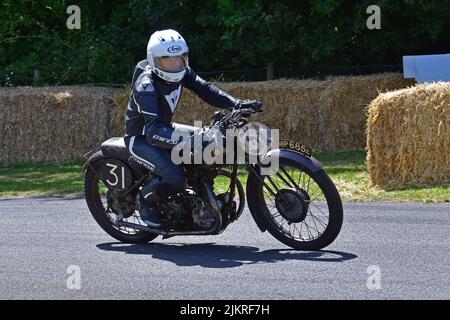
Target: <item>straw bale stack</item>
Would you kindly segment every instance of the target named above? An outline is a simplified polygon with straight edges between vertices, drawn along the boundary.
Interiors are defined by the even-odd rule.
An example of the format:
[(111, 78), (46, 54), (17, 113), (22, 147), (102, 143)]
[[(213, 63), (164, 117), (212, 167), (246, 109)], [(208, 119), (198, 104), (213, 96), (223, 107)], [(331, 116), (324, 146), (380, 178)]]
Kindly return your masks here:
[(102, 88), (75, 87), (37, 88), (23, 87), (16, 88), (0, 88), (0, 162), (12, 162), (65, 161), (79, 158), (90, 149), (96, 149), (100, 143), (111, 135), (111, 117), (114, 106), (112, 96), (116, 95), (121, 90)]
[[(17, 161), (25, 162), (48, 161), (63, 161), (80, 158), (84, 153), (97, 148), (101, 142), (110, 137), (124, 135), (124, 116), (129, 98), (130, 90), (89, 87), (70, 87), (38, 88), (21, 87), (17, 88), (0, 88), (0, 162)], [(337, 150), (360, 149), (365, 147), (365, 126), (367, 115), (367, 105), (381, 92), (407, 87), (413, 82), (403, 79), (401, 74), (387, 74), (353, 77), (333, 77), (323, 81), (313, 80), (283, 80), (249, 83), (217, 83), (216, 85), (238, 98), (257, 99), (263, 101), (265, 111), (252, 119), (261, 122), (272, 128), (280, 129), (280, 137), (294, 139), (317, 150)], [(190, 124), (197, 120), (208, 122), (215, 109), (209, 106), (193, 93), (185, 89), (173, 121)]]
[[(364, 148), (366, 143), (365, 128), (367, 117), (367, 105), (381, 92), (403, 88), (412, 85), (413, 81), (403, 79), (401, 74), (387, 73), (366, 76), (330, 77), (323, 81), (315, 80), (279, 80), (262, 82), (242, 83), (215, 83), (218, 87), (241, 99), (258, 99), (264, 103), (264, 111), (251, 119), (261, 122), (272, 128), (280, 129), (280, 137), (297, 140), (311, 147), (315, 150), (347, 150)], [(175, 114), (174, 121), (191, 124), (196, 120), (200, 120), (204, 123), (208, 122), (215, 109), (209, 106), (197, 96), (188, 90), (184, 90), (180, 103)], [(121, 136), (124, 132), (123, 116), (128, 102), (129, 94), (129, 88), (115, 99), (118, 108), (114, 110), (120, 114), (114, 115), (115, 122), (113, 126)]]
[(450, 181), (450, 83), (439, 83), (418, 85), (408, 88), (379, 95), (370, 105), (367, 129), (367, 145), (368, 149), (367, 164), (372, 184), (388, 189), (411, 185), (434, 185)]

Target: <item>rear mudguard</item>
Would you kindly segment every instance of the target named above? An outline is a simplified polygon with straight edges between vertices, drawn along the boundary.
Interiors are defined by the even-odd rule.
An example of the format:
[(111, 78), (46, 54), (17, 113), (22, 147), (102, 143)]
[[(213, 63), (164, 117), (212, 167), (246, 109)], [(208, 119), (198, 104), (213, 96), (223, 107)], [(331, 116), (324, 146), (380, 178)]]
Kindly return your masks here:
[[(252, 216), (256, 223), (258, 227), (262, 232), (266, 232), (266, 223), (263, 215), (262, 217), (264, 208), (261, 208), (261, 202), (258, 198), (260, 192), (254, 192), (260, 189), (260, 182), (254, 174), (250, 172), (248, 176), (246, 189), (247, 197), (247, 203)], [(323, 170), (323, 166), (318, 160), (311, 156), (306, 155), (292, 150), (280, 149), (269, 151), (268, 155), (273, 156), (278, 156), (280, 160), (282, 158), (288, 159), (294, 161), (298, 163), (309, 171), (313, 173), (318, 171)], [(259, 174), (259, 168), (255, 167), (256, 170)]]
[[(125, 161), (115, 157), (111, 157), (111, 159), (116, 159), (114, 160), (120, 161), (129, 169), (135, 180), (137, 180), (147, 173), (148, 173), (149, 170), (140, 165), (136, 162), (131, 159), (131, 161)], [(89, 164), (92, 165), (96, 162), (101, 159), (109, 159), (110, 157), (104, 155), (101, 149), (95, 152), (92, 151), (86, 155), (90, 155), (88, 159), (86, 156), (87, 160), (83, 166), (83, 172), (87, 172), (86, 171), (89, 166)]]
[(92, 153), (85, 163), (84, 162), (83, 168), (83, 172), (85, 172), (86, 171), (88, 167), (88, 163), (92, 165), (94, 163), (98, 160), (102, 158), (103, 156), (102, 150), (99, 150), (93, 153), (91, 152)]

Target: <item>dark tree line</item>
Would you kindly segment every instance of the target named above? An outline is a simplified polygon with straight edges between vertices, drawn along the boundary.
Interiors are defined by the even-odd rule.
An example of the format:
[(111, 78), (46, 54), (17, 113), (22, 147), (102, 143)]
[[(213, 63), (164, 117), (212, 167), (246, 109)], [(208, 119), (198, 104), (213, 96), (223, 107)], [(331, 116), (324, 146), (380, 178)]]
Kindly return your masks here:
[[(272, 65), (276, 68), (313, 68), (319, 66), (334, 67), (356, 65), (399, 65), (403, 55), (415, 54), (445, 53), (450, 51), (450, 1), (424, 0), (297, 0), (293, 1), (253, 0), (177, 0), (107, 0), (92, 1), (30, 0), (1, 0), (0, 8), (0, 85), (19, 84), (23, 82), (39, 84), (110, 83), (129, 83), (134, 64), (145, 57), (146, 44), (151, 33), (156, 30), (168, 28), (176, 29), (189, 41), (191, 65), (198, 71), (261, 68)], [(77, 4), (81, 10), (81, 30), (69, 30), (66, 26), (67, 15), (66, 10), (70, 4)], [(374, 4), (381, 8), (381, 30), (369, 30), (365, 24), (369, 16), (366, 12), (367, 7)], [(39, 70), (39, 78), (34, 80), (35, 70)]]

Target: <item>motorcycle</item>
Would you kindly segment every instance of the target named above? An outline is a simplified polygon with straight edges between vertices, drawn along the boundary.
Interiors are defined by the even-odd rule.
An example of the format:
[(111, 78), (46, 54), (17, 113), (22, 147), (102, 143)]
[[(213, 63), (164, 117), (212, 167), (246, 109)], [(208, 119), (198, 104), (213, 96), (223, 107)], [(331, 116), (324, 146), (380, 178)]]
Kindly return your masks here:
[[(157, 177), (150, 168), (146, 168), (129, 155), (123, 137), (113, 137), (102, 143), (99, 150), (90, 152), (85, 155), (86, 161), (83, 167), (85, 199), (92, 216), (104, 231), (114, 238), (124, 243), (148, 243), (160, 235), (165, 239), (175, 236), (198, 235), (217, 235), (225, 231), (228, 225), (238, 220), (244, 211), (246, 203), (255, 222), (261, 232), (267, 231), (285, 245), (298, 250), (319, 250), (331, 244), (339, 234), (343, 220), (343, 209), (338, 191), (318, 160), (313, 157), (310, 149), (300, 143), (288, 139), (280, 140), (278, 149), (270, 149), (265, 156), (278, 157), (278, 171), (267, 173), (263, 172), (264, 166), (259, 160), (251, 162), (247, 156), (243, 163), (181, 164), (186, 174), (186, 189), (157, 204), (162, 214), (161, 228), (156, 229), (148, 226), (142, 221), (139, 214), (137, 197), (141, 187), (149, 181)], [(199, 132), (204, 135), (218, 129), (223, 133), (227, 130), (238, 130), (253, 124), (249, 119), (255, 111), (251, 109), (236, 109), (230, 108), (215, 113), (210, 124), (199, 128), (183, 126), (193, 136)], [(239, 177), (247, 173), (245, 192)]]

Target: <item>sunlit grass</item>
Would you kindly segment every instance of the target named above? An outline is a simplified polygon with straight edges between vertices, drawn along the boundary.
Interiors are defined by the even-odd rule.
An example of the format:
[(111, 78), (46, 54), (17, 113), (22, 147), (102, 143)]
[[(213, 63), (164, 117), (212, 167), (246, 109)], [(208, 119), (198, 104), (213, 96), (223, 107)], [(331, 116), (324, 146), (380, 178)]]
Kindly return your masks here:
[(80, 161), (66, 163), (30, 164), (13, 164), (0, 166), (0, 195), (19, 196), (53, 195), (70, 196), (82, 196), (83, 181), (82, 164)]
[[(387, 191), (376, 187), (369, 187), (369, 176), (365, 164), (366, 153), (362, 151), (350, 151), (346, 152), (319, 153), (314, 156), (323, 163), (325, 169), (336, 185), (341, 196), (344, 201), (406, 201), (429, 202), (450, 202), (450, 184), (433, 187), (414, 186), (398, 190)], [(21, 164), (0, 165), (0, 196), (47, 196), (45, 195), (83, 196), (83, 183), (82, 162), (76, 161), (67, 163), (32, 164)], [(219, 193), (227, 191), (229, 178), (221, 177), (215, 180), (215, 192)], [(245, 187), (247, 173), (244, 169), (239, 168), (239, 178)], [(317, 191), (310, 191), (311, 196), (318, 192), (318, 186), (313, 183), (309, 186)], [(281, 185), (282, 181), (278, 177), (274, 177), (274, 182)], [(293, 179), (298, 181), (299, 173), (293, 173)], [(319, 194), (316, 199), (321, 199)]]
[(376, 187), (370, 187), (370, 179), (365, 165), (366, 151), (350, 151), (348, 152), (322, 153), (315, 155), (324, 165), (326, 171), (334, 182), (342, 198), (347, 201), (404, 201), (427, 202), (450, 202), (450, 184), (445, 184), (438, 186), (431, 187), (417, 186), (412, 186), (401, 189), (391, 190), (386, 190)]

